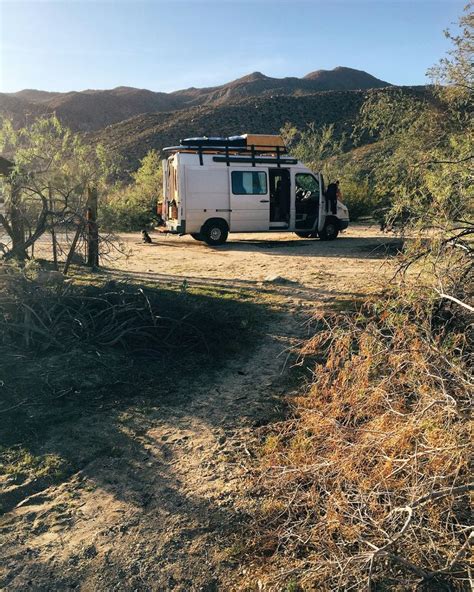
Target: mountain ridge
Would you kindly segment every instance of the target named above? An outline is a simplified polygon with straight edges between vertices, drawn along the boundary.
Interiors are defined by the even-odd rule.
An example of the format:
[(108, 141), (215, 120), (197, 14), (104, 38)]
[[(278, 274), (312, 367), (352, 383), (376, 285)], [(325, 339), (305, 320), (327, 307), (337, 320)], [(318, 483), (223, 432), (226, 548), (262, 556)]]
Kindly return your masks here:
[(102, 144), (106, 149), (118, 154), (123, 158), (123, 170), (131, 172), (138, 167), (140, 159), (144, 157), (149, 150), (154, 149), (160, 152), (164, 147), (177, 144), (182, 138), (207, 135), (227, 136), (248, 133), (278, 134), (283, 125), (290, 123), (300, 129), (306, 129), (309, 124), (314, 124), (319, 127), (323, 125), (333, 125), (336, 136), (344, 140), (347, 149), (351, 147), (350, 135), (364, 103), (372, 93), (382, 94), (402, 92), (421, 99), (429, 98), (426, 87), (415, 88), (409, 87), (389, 87), (389, 88), (349, 91), (329, 91), (297, 96), (284, 96), (280, 95), (242, 98), (233, 102), (208, 105), (200, 105), (172, 112), (145, 113), (108, 126), (100, 130), (86, 134), (87, 140), (94, 144)]
[(228, 104), (245, 98), (276, 95), (285, 96), (295, 96), (324, 91), (364, 90), (393, 86), (361, 70), (339, 66), (332, 70), (316, 70), (301, 78), (295, 77), (274, 78), (267, 76), (261, 72), (254, 72), (222, 85), (203, 88), (192, 87), (167, 93), (124, 86), (102, 90), (87, 89), (82, 91), (56, 92), (33, 89), (24, 89), (15, 93), (0, 93), (0, 115), (12, 116), (16, 125), (23, 125), (31, 114), (55, 114), (74, 131), (95, 131), (110, 125), (144, 113), (177, 111), (201, 105), (217, 105)]

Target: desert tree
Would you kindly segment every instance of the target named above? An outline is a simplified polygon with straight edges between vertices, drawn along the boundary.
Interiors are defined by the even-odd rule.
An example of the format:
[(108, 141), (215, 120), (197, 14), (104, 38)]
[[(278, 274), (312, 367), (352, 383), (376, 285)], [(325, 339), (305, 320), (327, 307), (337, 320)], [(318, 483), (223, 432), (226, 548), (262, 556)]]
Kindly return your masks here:
[(99, 191), (104, 188), (114, 172), (115, 162), (100, 145), (89, 145), (81, 137), (65, 127), (55, 116), (38, 118), (25, 127), (16, 130), (9, 119), (2, 120), (0, 131), (0, 150), (15, 163), (7, 177), (3, 177), (4, 212), (0, 217), (0, 223), (7, 238), (5, 258), (24, 260), (39, 238), (60, 225), (64, 230), (84, 222), (87, 198), (92, 188)]
[(317, 126), (314, 122), (310, 123), (305, 129), (300, 130), (288, 122), (281, 128), (280, 133), (286, 145), (294, 157), (304, 162), (315, 170), (323, 170), (328, 174), (332, 173), (328, 160), (330, 158), (341, 154), (346, 140), (345, 135), (337, 133), (334, 124), (325, 124), (321, 126)]
[(390, 157), (381, 162), (374, 174), (377, 192), (387, 200), (389, 222), (397, 221), (413, 238), (407, 245), (402, 270), (421, 260), (428, 264), (423, 271), (430, 270), (438, 292), (445, 298), (447, 287), (463, 299), (470, 297), (466, 292), (469, 285), (468, 279), (472, 271), (472, 237), (474, 233), (473, 211), (474, 197), (474, 155), (473, 151), (474, 127), (472, 93), (472, 82), (474, 74), (473, 28), (472, 4), (467, 6), (460, 20), (460, 35), (450, 36), (454, 45), (446, 58), (427, 73), (433, 77), (434, 85), (424, 99), (406, 96), (401, 93), (369, 99), (362, 110), (360, 125), (378, 134), (382, 141), (390, 147)]
[(452, 93), (453, 89), (456, 95), (464, 97), (470, 97), (474, 91), (474, 71), (473, 67), (474, 59), (474, 21), (473, 2), (469, 2), (464, 9), (464, 13), (459, 20), (459, 30), (458, 34), (454, 34), (448, 29), (444, 31), (445, 35), (452, 43), (452, 47), (445, 57), (440, 60), (438, 64), (432, 67), (428, 72), (430, 76), (435, 84), (447, 86)]

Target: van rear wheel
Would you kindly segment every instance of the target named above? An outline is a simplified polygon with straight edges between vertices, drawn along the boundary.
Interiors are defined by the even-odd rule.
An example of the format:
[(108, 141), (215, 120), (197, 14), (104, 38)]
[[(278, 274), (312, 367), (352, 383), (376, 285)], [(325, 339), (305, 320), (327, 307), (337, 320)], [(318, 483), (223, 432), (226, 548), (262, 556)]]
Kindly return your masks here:
[(228, 229), (225, 223), (221, 221), (217, 220), (208, 222), (204, 225), (200, 234), (202, 235), (203, 239), (208, 245), (213, 246), (223, 245), (226, 241), (228, 236)]

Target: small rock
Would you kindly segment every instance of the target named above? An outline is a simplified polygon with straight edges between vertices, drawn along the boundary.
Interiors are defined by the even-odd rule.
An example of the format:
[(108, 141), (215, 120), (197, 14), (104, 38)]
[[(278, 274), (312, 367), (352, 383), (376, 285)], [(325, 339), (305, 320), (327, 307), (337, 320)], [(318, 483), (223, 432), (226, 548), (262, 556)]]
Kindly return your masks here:
[(270, 275), (266, 277), (265, 277), (263, 281), (265, 283), (285, 283), (287, 280), (281, 276), (277, 275)]
[(91, 558), (95, 557), (98, 553), (96, 548), (93, 544), (84, 549), (83, 554), (83, 556), (87, 558)]

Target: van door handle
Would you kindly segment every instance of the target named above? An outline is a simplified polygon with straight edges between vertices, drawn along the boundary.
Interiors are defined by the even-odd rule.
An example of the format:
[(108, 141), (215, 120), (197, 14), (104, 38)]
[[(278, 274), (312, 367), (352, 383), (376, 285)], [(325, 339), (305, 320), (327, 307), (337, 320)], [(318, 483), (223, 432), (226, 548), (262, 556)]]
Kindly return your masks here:
[(269, 199), (264, 199), (260, 200), (260, 203), (268, 203), (269, 201)]

